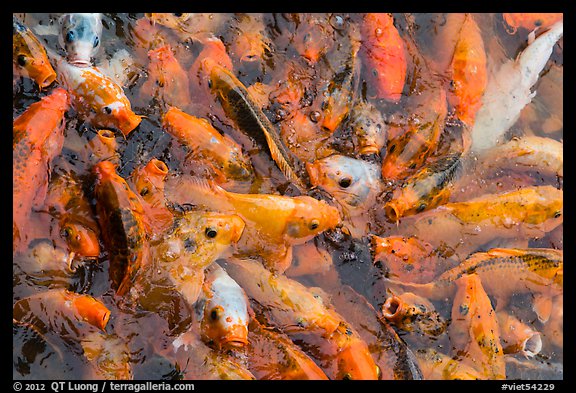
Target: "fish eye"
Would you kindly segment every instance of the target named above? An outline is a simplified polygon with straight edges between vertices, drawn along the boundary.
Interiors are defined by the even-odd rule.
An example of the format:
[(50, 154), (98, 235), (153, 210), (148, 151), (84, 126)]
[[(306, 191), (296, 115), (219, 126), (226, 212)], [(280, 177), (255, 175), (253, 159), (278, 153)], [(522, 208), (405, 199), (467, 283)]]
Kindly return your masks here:
[(73, 229), (68, 226), (67, 226), (63, 228), (61, 232), (62, 238), (63, 236), (66, 240), (67, 239), (71, 237), (72, 237), (73, 231), (71, 230)]
[(554, 218), (559, 218), (562, 214), (562, 212), (560, 211), (556, 211), (554, 215)]
[(17, 57), (17, 61), (20, 66), (25, 66), (27, 62), (27, 57), (24, 55), (20, 55)]
[(210, 315), (211, 320), (215, 321), (219, 319), (220, 317), (221, 311), (220, 313), (220, 308), (216, 307), (211, 310)]
[(205, 235), (209, 238), (214, 238), (216, 237), (218, 233), (216, 229), (208, 227), (208, 228), (205, 229)]
[(142, 196), (148, 195), (149, 191), (148, 187), (143, 187), (142, 190), (140, 190), (139, 194)]
[(319, 226), (319, 221), (315, 219), (310, 222), (309, 227), (310, 230), (314, 230), (318, 228)]
[(422, 203), (419, 205), (418, 206), (416, 210), (418, 213), (424, 211), (426, 209), (427, 205), (426, 203)]
[(173, 13), (173, 15), (177, 17), (180, 17), (184, 14), (182, 13)]
[(108, 115), (111, 115), (112, 114), (112, 110), (109, 106), (105, 106), (103, 109), (103, 112)]
[(95, 48), (99, 45), (100, 41), (98, 36), (94, 37), (93, 43), (93, 47)]
[(342, 378), (344, 380), (351, 380), (353, 379), (351, 374), (350, 373), (346, 373)]
[(212, 80), (210, 79), (208, 79), (207, 84), (209, 88), (212, 88)]
[(74, 41), (75, 39), (75, 35), (74, 31), (70, 30), (71, 31), (68, 31), (65, 38), (66, 40), (66, 42), (70, 43)]
[(341, 188), (347, 188), (351, 185), (352, 181), (352, 179), (348, 177), (343, 177), (345, 178), (340, 179), (338, 183)]

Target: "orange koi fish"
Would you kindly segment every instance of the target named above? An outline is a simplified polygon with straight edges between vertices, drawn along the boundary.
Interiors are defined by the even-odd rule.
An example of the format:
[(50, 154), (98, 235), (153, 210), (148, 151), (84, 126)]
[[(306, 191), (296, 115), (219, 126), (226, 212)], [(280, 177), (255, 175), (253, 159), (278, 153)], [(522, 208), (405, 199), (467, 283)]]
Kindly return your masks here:
[(482, 374), (470, 366), (466, 365), (460, 360), (454, 358), (430, 348), (425, 349), (419, 349), (414, 352), (425, 380), (478, 380), (485, 379)]
[(510, 34), (514, 34), (517, 30), (520, 27), (531, 31), (537, 28), (545, 29), (557, 22), (563, 20), (563, 13), (503, 13), (502, 15), (506, 24), (510, 27), (509, 32)]
[(253, 168), (248, 158), (243, 155), (242, 147), (237, 143), (228, 135), (223, 135), (210, 124), (208, 120), (190, 115), (175, 107), (171, 107), (164, 115), (162, 119), (162, 126), (169, 134), (176, 138), (179, 142), (192, 149), (191, 156), (196, 159), (207, 160), (213, 164), (214, 169), (227, 179), (240, 180), (249, 180), (253, 175)]
[(90, 333), (80, 341), (82, 348), (84, 357), (89, 361), (90, 369), (85, 379), (100, 380), (133, 380), (133, 375), (130, 360), (130, 351), (127, 342), (115, 334), (106, 334), (96, 331)]
[(100, 161), (109, 161), (116, 165), (120, 165), (120, 158), (118, 150), (118, 143), (115, 135), (113, 131), (105, 129), (100, 129), (97, 133), (88, 143), (87, 145), (89, 152), (89, 160), (94, 164)]
[(391, 221), (396, 222), (402, 217), (419, 213), (431, 209), (448, 202), (451, 193), (452, 181), (457, 175), (461, 167), (461, 153), (454, 153), (438, 159), (432, 163), (422, 168), (413, 175), (407, 178), (401, 187), (397, 187), (393, 190), (391, 198), (384, 206), (385, 213)]
[(386, 144), (387, 134), (387, 127), (382, 113), (369, 101), (360, 101), (351, 109), (349, 126), (353, 131), (357, 139), (358, 153), (366, 155), (373, 154), (379, 155)]
[(447, 111), (446, 90), (441, 86), (434, 86), (429, 88), (422, 93), (410, 96), (411, 104), (419, 108), (418, 112), (415, 117), (420, 120), (409, 123), (405, 132), (388, 140), (386, 156), (382, 159), (382, 178), (386, 180), (399, 180), (405, 178), (412, 172), (423, 165), (425, 161), (437, 146), (444, 127)]
[(518, 249), (493, 248), (486, 252), (478, 252), (473, 254), (459, 265), (443, 273), (435, 280), (427, 284), (409, 283), (400, 283), (396, 281), (388, 280), (389, 287), (394, 289), (399, 283), (399, 288), (428, 298), (437, 300), (450, 297), (455, 288), (454, 284), (462, 275), (474, 273), (480, 277), (487, 292), (497, 300), (498, 310), (502, 309), (513, 294), (529, 293), (534, 296), (534, 310), (542, 321), (549, 319), (551, 311), (551, 301), (553, 297), (561, 293), (563, 289), (563, 250), (536, 248)]
[[(188, 72), (192, 97), (211, 97), (211, 90), (209, 81), (211, 72), (211, 65), (216, 64), (229, 70), (234, 70), (232, 60), (228, 54), (224, 43), (219, 39), (215, 37), (205, 41), (202, 49), (190, 67)], [(212, 59), (214, 62), (205, 62), (206, 59)]]
[(70, 64), (64, 59), (58, 59), (57, 64), (58, 78), (70, 94), (72, 104), (80, 116), (94, 126), (101, 128), (114, 128), (120, 130), (124, 136), (128, 136), (141, 122), (141, 116), (134, 113), (131, 108), (131, 103), (120, 86), (96, 67), (77, 67)]
[[(180, 204), (190, 203), (201, 208), (239, 215), (246, 223), (246, 229), (238, 244), (237, 256), (258, 255), (269, 269), (283, 273), (290, 265), (292, 260), (292, 245), (302, 244), (324, 231), (336, 227), (340, 222), (338, 210), (324, 202), (308, 196), (299, 196), (293, 197), (270, 194), (245, 194), (229, 192), (214, 183), (195, 178), (180, 177), (167, 188), (169, 199)], [(274, 216), (274, 220), (269, 219)]]
[(94, 188), (94, 193), (96, 200), (96, 211), (105, 246), (110, 254), (109, 276), (118, 295), (123, 296), (129, 289), (139, 269), (145, 262), (148, 246), (146, 239), (146, 228), (144, 222), (144, 212), (140, 198), (130, 188), (126, 180), (117, 173), (115, 165), (108, 161), (101, 161), (93, 166), (92, 170), (95, 175)]
[(172, 225), (174, 217), (172, 213), (166, 206), (166, 200), (164, 192), (165, 179), (168, 174), (168, 167), (164, 162), (153, 157), (147, 164), (134, 169), (129, 178), (129, 181), (134, 191), (142, 197), (142, 206), (145, 212), (146, 220), (152, 229), (152, 233), (148, 233), (150, 237), (155, 237), (162, 233)]
[(272, 273), (255, 260), (242, 260), (233, 258), (229, 260), (225, 267), (227, 271), (242, 287), (250, 299), (262, 306), (265, 317), (269, 323), (283, 331), (293, 340), (297, 338), (310, 342), (329, 351), (330, 355), (304, 349), (306, 353), (314, 358), (330, 379), (378, 379), (377, 367), (373, 360), (366, 344), (352, 327), (318, 295), (300, 283), (285, 276)]
[(432, 281), (436, 276), (439, 264), (440, 264), (438, 251), (431, 244), (416, 237), (392, 236), (382, 237), (375, 235), (371, 235), (371, 244), (374, 257), (373, 262), (381, 264), (386, 276), (404, 282), (409, 282), (424, 283)]
[(173, 227), (164, 234), (163, 238), (153, 241), (150, 250), (151, 255), (149, 265), (143, 267), (136, 277), (134, 287), (139, 295), (135, 298), (144, 309), (154, 310), (158, 308), (158, 296), (162, 296), (161, 291), (150, 289), (159, 286), (176, 290), (184, 299), (189, 306), (195, 305), (201, 293), (205, 276), (204, 269), (214, 262), (217, 258), (227, 256), (232, 248), (241, 237), (245, 227), (244, 221), (238, 215), (198, 211), (190, 211), (177, 218)]
[(504, 353), (520, 353), (528, 358), (532, 357), (540, 353), (542, 346), (542, 338), (540, 333), (521, 321), (515, 316), (504, 311), (498, 311), (497, 313), (498, 323), (500, 328), (501, 338)]
[(320, 248), (316, 246), (312, 240), (301, 245), (293, 247), (293, 259), (292, 263), (285, 273), (288, 277), (292, 278), (306, 275), (321, 274), (326, 272), (333, 268), (333, 261), (330, 252), (324, 248)]
[(248, 337), (249, 344), (247, 353), (249, 366), (250, 370), (258, 380), (328, 380), (328, 378), (322, 370), (306, 353), (290, 340), (288, 336), (277, 329), (263, 325), (255, 319), (251, 319), (249, 324)]
[(149, 51), (148, 78), (142, 85), (140, 91), (141, 95), (148, 98), (155, 98), (161, 104), (164, 111), (173, 106), (184, 108), (190, 104), (191, 100), (188, 75), (174, 55), (170, 45), (167, 44)]
[(326, 20), (319, 19), (317, 14), (306, 14), (297, 25), (291, 40), (292, 47), (303, 57), (312, 64), (317, 63), (322, 56), (334, 45), (333, 30), (329, 25)]
[[(19, 322), (24, 323), (32, 324), (43, 333), (49, 331), (62, 332), (66, 332), (70, 323), (74, 326), (78, 327), (85, 323), (103, 330), (105, 329), (110, 317), (110, 310), (99, 300), (87, 294), (81, 294), (58, 288), (60, 289), (51, 289), (16, 301), (13, 308), (13, 318)], [(73, 328), (70, 333), (74, 332)]]
[(437, 311), (431, 302), (424, 298), (409, 292), (405, 292), (400, 295), (393, 295), (388, 297), (382, 306), (382, 316), (388, 321), (393, 324), (398, 328), (404, 331), (422, 333), (428, 336), (437, 337), (445, 331), (447, 324)]
[(394, 19), (391, 14), (383, 13), (366, 13), (361, 24), (362, 46), (361, 51), (366, 63), (366, 76), (370, 81), (370, 85), (374, 87), (376, 98), (396, 102), (400, 100), (404, 87), (407, 71), (406, 48), (403, 40), (394, 24)]
[(548, 321), (544, 325), (542, 331), (544, 338), (548, 341), (553, 345), (559, 348), (563, 348), (563, 320), (564, 322), (563, 313), (563, 294), (554, 297), (552, 301), (552, 312)]
[(235, 14), (231, 24), (232, 37), (229, 44), (229, 52), (237, 64), (245, 66), (263, 61), (265, 52), (270, 50), (270, 45), (265, 33), (265, 26), (262, 14), (256, 14), (245, 13), (241, 14)]
[(154, 23), (148, 17), (142, 17), (135, 21), (128, 30), (128, 36), (134, 47), (134, 52), (136, 56), (143, 65), (148, 61), (148, 55), (149, 51), (167, 44), (169, 41), (166, 32), (160, 28), (160, 26)]
[(504, 352), (500, 340), (500, 331), (495, 311), (492, 307), (491, 302), (482, 285), (487, 280), (482, 280), (478, 274), (463, 274), (455, 282), (457, 289), (453, 304), (449, 330), (450, 342), (454, 349), (455, 354), (462, 359), (462, 363), (471, 366), (476, 370), (486, 379), (506, 379), (506, 370), (504, 358)]
[(228, 275), (224, 269), (214, 262), (206, 268), (203, 290), (196, 304), (196, 309), (202, 309), (201, 328), (201, 335), (206, 343), (214, 346), (218, 349), (240, 349), (248, 345), (248, 325), (249, 321), (248, 306), (248, 299), (243, 289)]
[(46, 194), (49, 180), (50, 166), (52, 159), (60, 153), (64, 142), (65, 113), (69, 108), (69, 97), (65, 89), (57, 88), (49, 95), (45, 96), (31, 105), (13, 121), (13, 242), (14, 252), (27, 244), (27, 237), (25, 227), (32, 209), (35, 205), (40, 206), (44, 201)]
[(48, 56), (44, 47), (30, 29), (13, 16), (13, 74), (27, 77), (35, 81), (40, 89), (46, 88), (53, 83), (57, 75), (50, 62)]

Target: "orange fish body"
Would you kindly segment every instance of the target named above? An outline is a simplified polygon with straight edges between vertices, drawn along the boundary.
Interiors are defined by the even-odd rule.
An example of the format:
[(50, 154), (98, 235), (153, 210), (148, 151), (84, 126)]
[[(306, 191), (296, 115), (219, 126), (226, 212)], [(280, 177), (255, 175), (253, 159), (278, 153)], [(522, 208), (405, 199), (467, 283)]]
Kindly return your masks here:
[(314, 14), (307, 14), (304, 20), (298, 26), (295, 30), (291, 42), (296, 51), (310, 63), (313, 64), (317, 63), (322, 56), (335, 44), (332, 35), (332, 28), (327, 25), (327, 21), (318, 19)]
[(248, 338), (249, 344), (247, 354), (249, 360), (250, 370), (259, 380), (328, 380), (328, 378), (322, 370), (310, 357), (291, 341), (289, 337), (275, 329), (272, 329), (262, 325), (256, 319), (252, 319), (249, 325)]
[(118, 295), (122, 296), (129, 288), (146, 256), (147, 251), (146, 230), (144, 223), (144, 210), (140, 199), (130, 188), (126, 180), (117, 173), (115, 165), (108, 161), (102, 161), (94, 166), (92, 170), (96, 177), (94, 187), (94, 192), (96, 199), (96, 210), (105, 246), (110, 254), (110, 265), (109, 269), (110, 277)]
[[(340, 217), (337, 209), (324, 202), (308, 196), (301, 196), (291, 197), (272, 194), (245, 194), (229, 192), (211, 182), (191, 178), (185, 181), (180, 179), (170, 192), (173, 200), (179, 203), (190, 203), (206, 209), (237, 214), (246, 222), (246, 230), (238, 245), (238, 255), (259, 255), (270, 269), (283, 272), (290, 266), (292, 259), (291, 246), (304, 243), (323, 231), (334, 227), (340, 223)], [(274, 220), (269, 219), (274, 216)]]
[(563, 348), (563, 323), (564, 319), (563, 314), (563, 294), (554, 297), (552, 303), (552, 312), (549, 319), (545, 324), (542, 330), (543, 335), (545, 340), (549, 342), (553, 345), (559, 348)]
[(366, 63), (366, 71), (367, 78), (371, 80), (375, 89), (375, 97), (379, 99), (381, 98), (393, 102), (399, 102), (403, 91), (407, 72), (407, 65), (405, 44), (397, 29), (394, 25), (394, 20), (391, 14), (383, 13), (367, 13), (364, 17), (361, 27), (362, 41), (362, 49)]
[(479, 28), (471, 15), (467, 14), (463, 24), (461, 28), (459, 38), (456, 44), (450, 68), (452, 76), (452, 88), (448, 99), (453, 105), (455, 109), (457, 117), (461, 120), (469, 127), (473, 126), (476, 114), (482, 104), (481, 100), (487, 84), (487, 61), (482, 36)]
[(129, 179), (134, 191), (142, 197), (142, 205), (145, 212), (146, 221), (152, 229), (151, 237), (154, 237), (162, 233), (172, 225), (174, 217), (166, 205), (166, 199), (164, 193), (164, 183), (169, 170), (166, 164), (162, 161), (153, 157), (148, 163), (134, 169)]
[(109, 77), (104, 74), (96, 67), (78, 67), (68, 64), (65, 60), (59, 59), (57, 66), (59, 78), (70, 94), (72, 103), (79, 115), (95, 127), (102, 128), (114, 128), (120, 130), (124, 136), (128, 135), (141, 123), (141, 116), (137, 115), (132, 111), (130, 102), (121, 87)]
[(237, 14), (232, 27), (233, 33), (233, 37), (230, 42), (229, 47), (230, 54), (235, 60), (237, 64), (244, 66), (264, 61), (265, 51), (270, 49), (265, 34), (265, 26), (262, 16), (258, 14)]
[(309, 241), (301, 245), (295, 246), (293, 252), (293, 260), (291, 266), (285, 272), (288, 277), (296, 277), (305, 275), (320, 274), (324, 273), (333, 268), (333, 264), (332, 257), (327, 249), (316, 247), (313, 241)]
[(116, 165), (120, 165), (120, 157), (118, 151), (118, 143), (115, 135), (113, 131), (105, 129), (100, 129), (97, 133), (88, 143), (87, 146), (89, 153), (89, 159), (92, 164), (96, 164), (97, 162), (106, 160), (110, 161)]
[(415, 350), (415, 355), (425, 380), (476, 380), (485, 379), (482, 374), (477, 371), (473, 368), (463, 363), (459, 360), (430, 348)]
[(446, 91), (442, 86), (430, 87), (424, 94), (418, 94), (413, 100), (424, 112), (420, 115), (421, 119), (415, 124), (409, 124), (405, 132), (388, 140), (386, 156), (382, 159), (382, 179), (399, 180), (405, 178), (416, 169), (420, 168), (437, 146), (444, 127), (447, 111)]
[(219, 132), (205, 119), (190, 115), (175, 107), (171, 107), (164, 115), (162, 121), (163, 128), (170, 134), (183, 144), (192, 149), (191, 156), (196, 159), (207, 160), (214, 166), (215, 170), (220, 172), (225, 178), (233, 180), (247, 180), (253, 175), (253, 171), (250, 161), (243, 155), (241, 146), (230, 137)]
[(142, 17), (135, 21), (129, 30), (131, 40), (134, 44), (134, 52), (141, 63), (145, 64), (148, 59), (148, 55), (149, 51), (162, 46), (168, 43), (167, 35), (165, 31), (162, 30), (160, 26), (154, 23), (148, 17)]
[(506, 23), (510, 27), (512, 35), (520, 27), (531, 31), (537, 28), (544, 29), (563, 19), (563, 13), (503, 13), (503, 17)]
[(49, 165), (53, 158), (60, 153), (64, 142), (64, 115), (69, 107), (68, 95), (65, 89), (57, 88), (51, 94), (32, 104), (20, 115), (13, 121), (13, 244), (16, 249), (24, 245), (26, 236), (24, 229), (28, 218), (34, 205), (40, 206), (44, 201), (49, 181)]
[(371, 240), (374, 253), (374, 263), (381, 263), (387, 276), (406, 282), (426, 283), (432, 281), (436, 276), (439, 263), (438, 259), (439, 257), (434, 246), (416, 237), (391, 236), (383, 237), (372, 235)]
[(457, 289), (453, 304), (449, 330), (450, 342), (454, 349), (454, 353), (463, 359), (461, 363), (469, 365), (478, 371), (486, 379), (506, 379), (506, 370), (504, 358), (504, 352), (500, 340), (500, 331), (496, 314), (484, 289), (479, 274), (464, 274), (455, 281)]
[(102, 330), (105, 329), (110, 317), (110, 310), (99, 300), (87, 294), (80, 294), (63, 289), (51, 289), (19, 300), (14, 304), (13, 315), (15, 320), (26, 323), (30, 323), (38, 328), (42, 332), (52, 329), (59, 331), (60, 324), (65, 324), (65, 321), (80, 324), (86, 323)]
[(210, 75), (212, 70), (210, 66), (212, 63), (204, 61), (207, 59), (211, 59), (215, 63), (229, 70), (233, 70), (233, 64), (232, 60), (228, 54), (223, 42), (220, 39), (214, 38), (204, 42), (204, 46), (192, 64), (188, 71), (189, 75), (190, 87), (192, 97), (202, 97), (211, 98), (211, 91), (209, 84)]
[(56, 78), (56, 73), (49, 60), (46, 51), (44, 47), (33, 33), (22, 23), (13, 17), (13, 74), (27, 77), (35, 81), (38, 85), (40, 89), (46, 88), (52, 84)]
[(149, 99), (153, 97), (157, 99), (162, 106), (165, 111), (171, 106), (175, 106), (181, 108), (186, 108), (191, 102), (189, 83), (188, 75), (174, 55), (170, 45), (164, 45), (148, 52), (149, 61), (148, 68), (148, 78), (141, 87), (140, 94)]

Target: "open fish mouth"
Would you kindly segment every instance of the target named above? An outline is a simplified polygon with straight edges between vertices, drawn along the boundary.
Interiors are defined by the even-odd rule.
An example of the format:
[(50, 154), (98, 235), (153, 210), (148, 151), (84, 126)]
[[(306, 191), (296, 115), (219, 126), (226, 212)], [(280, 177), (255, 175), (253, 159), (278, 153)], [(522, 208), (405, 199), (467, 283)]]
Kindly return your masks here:
[(70, 64), (75, 66), (84, 68), (85, 67), (90, 67), (91, 65), (91, 64), (88, 60), (82, 59), (77, 59), (73, 58), (69, 60), (69, 62)]

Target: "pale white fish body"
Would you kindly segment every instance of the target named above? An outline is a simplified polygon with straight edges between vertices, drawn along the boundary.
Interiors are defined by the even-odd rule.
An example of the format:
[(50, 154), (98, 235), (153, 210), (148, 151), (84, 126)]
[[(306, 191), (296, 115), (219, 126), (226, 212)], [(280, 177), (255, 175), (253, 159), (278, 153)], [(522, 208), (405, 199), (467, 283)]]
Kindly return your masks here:
[(482, 105), (478, 112), (472, 132), (472, 142), (471, 151), (476, 152), (482, 151), (502, 142), (503, 135), (518, 119), (522, 110), (532, 99), (537, 93), (530, 90), (538, 80), (539, 75), (549, 59), (555, 44), (563, 36), (563, 21), (559, 21), (530, 44), (519, 56), (516, 60), (510, 60), (504, 63), (498, 71), (491, 73), (482, 101)]

